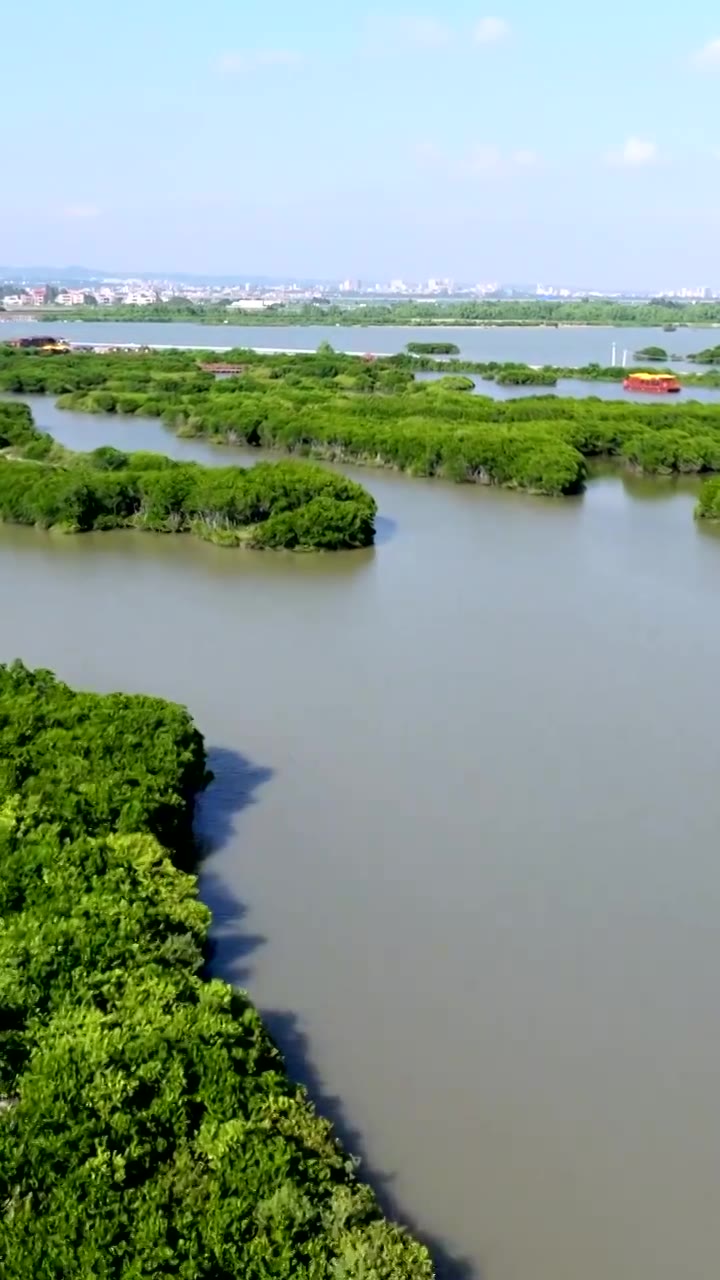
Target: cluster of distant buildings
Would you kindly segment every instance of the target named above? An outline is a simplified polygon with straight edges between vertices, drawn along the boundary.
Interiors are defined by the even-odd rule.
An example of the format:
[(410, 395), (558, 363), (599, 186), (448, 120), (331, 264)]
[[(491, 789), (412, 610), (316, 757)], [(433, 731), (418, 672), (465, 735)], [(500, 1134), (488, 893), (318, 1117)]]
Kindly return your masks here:
[(91, 305), (104, 306), (147, 306), (160, 302), (184, 301), (194, 303), (225, 305), (230, 309), (257, 312), (292, 302), (324, 300), (327, 294), (315, 287), (305, 288), (295, 285), (261, 288), (249, 282), (243, 286), (186, 285), (159, 281), (120, 280), (111, 282), (81, 284), (77, 282), (72, 286), (34, 285), (20, 285), (16, 282), (0, 284), (0, 309), (23, 311), (53, 307), (69, 308)]
[(720, 297), (708, 286), (688, 287), (650, 292), (612, 292), (573, 289), (559, 285), (509, 286), (494, 282), (471, 284), (457, 282), (449, 278), (433, 278), (416, 283), (397, 278), (384, 283), (365, 283), (356, 279), (347, 279), (337, 283), (271, 283), (248, 281), (243, 284), (182, 283), (176, 280), (104, 278), (40, 285), (23, 281), (0, 281), (0, 310), (7, 312), (49, 308), (71, 309), (88, 305), (102, 307), (129, 305), (139, 307), (160, 303), (185, 302), (223, 306), (230, 310), (254, 313), (300, 303), (326, 304), (340, 300), (358, 306), (372, 302), (410, 298), (420, 301), (439, 301), (443, 299), (542, 299), (568, 301), (578, 299), (645, 301), (657, 297), (694, 302)]
[(158, 293), (153, 289), (138, 284), (129, 284), (116, 287), (107, 286), (97, 287), (88, 286), (71, 288), (55, 288), (49, 285), (26, 287), (17, 292), (4, 292), (1, 300), (5, 310), (54, 307), (73, 307), (86, 305), (111, 306), (123, 303), (135, 305), (148, 305), (158, 300)]
[(615, 292), (580, 290), (572, 290), (568, 288), (538, 284), (535, 290), (535, 296), (544, 299), (582, 299), (589, 298), (601, 300), (615, 299), (620, 300), (635, 298), (643, 299), (658, 298), (691, 301), (709, 300), (720, 296), (708, 286), (684, 287), (675, 290), (665, 289), (654, 291), (635, 292), (621, 291)]
[(500, 293), (501, 287), (498, 282), (469, 285), (459, 285), (451, 278), (431, 278), (424, 282), (407, 282), (399, 277), (388, 282), (368, 284), (358, 280), (348, 279), (333, 287), (326, 287), (326, 291), (346, 296), (351, 295), (412, 296), (425, 298), (432, 297), (456, 297), (460, 295), (485, 296)]
[(684, 287), (677, 290), (661, 290), (657, 296), (670, 299), (691, 300), (706, 300), (720, 296), (708, 286), (700, 286), (698, 287)]

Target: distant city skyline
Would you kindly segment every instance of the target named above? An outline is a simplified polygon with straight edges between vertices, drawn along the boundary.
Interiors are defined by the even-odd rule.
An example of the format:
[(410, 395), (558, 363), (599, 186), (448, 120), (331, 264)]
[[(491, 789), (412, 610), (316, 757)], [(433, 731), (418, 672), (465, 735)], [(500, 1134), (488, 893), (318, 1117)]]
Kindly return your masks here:
[(310, 290), (314, 288), (327, 290), (339, 298), (361, 295), (387, 294), (395, 296), (472, 294), (482, 296), (517, 293), (527, 297), (558, 299), (586, 296), (603, 298), (662, 297), (696, 301), (720, 296), (720, 288), (707, 284), (665, 284), (645, 289), (628, 286), (603, 289), (591, 284), (570, 284), (558, 281), (535, 282), (501, 281), (472, 282), (469, 278), (450, 279), (425, 275), (413, 280), (395, 276), (388, 280), (362, 279), (350, 276), (341, 279), (325, 276), (289, 275), (283, 278), (261, 273), (209, 274), (175, 271), (165, 273), (157, 270), (124, 273), (117, 271), (78, 265), (62, 267), (52, 265), (26, 266), (0, 265), (0, 286), (22, 285), (56, 284), (60, 286), (85, 283), (156, 285), (186, 286), (190, 288), (230, 288), (252, 292), (277, 288)]

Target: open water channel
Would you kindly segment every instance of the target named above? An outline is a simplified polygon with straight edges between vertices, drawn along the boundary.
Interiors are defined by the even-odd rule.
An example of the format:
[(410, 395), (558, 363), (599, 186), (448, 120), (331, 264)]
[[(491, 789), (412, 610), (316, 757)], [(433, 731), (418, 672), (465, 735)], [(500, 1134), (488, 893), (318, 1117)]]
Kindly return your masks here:
[[(556, 501), (362, 471), (381, 508), (380, 537), (375, 550), (319, 557), (228, 551), (188, 539), (124, 532), (68, 537), (21, 528), (0, 527), (0, 657), (50, 667), (76, 686), (151, 692), (187, 703), (205, 735), (218, 778), (202, 800), (199, 827), (209, 849), (201, 873), (202, 893), (215, 911), (219, 971), (248, 986), (299, 1074), (365, 1161), (390, 1207), (435, 1240), (447, 1276), (485, 1280), (711, 1280), (718, 1268), (720, 1159), (718, 976), (720, 968), (717, 748), (717, 637), (720, 632), (720, 539), (693, 522), (693, 486), (598, 478), (582, 498)], [(174, 438), (155, 422), (60, 413), (45, 398), (32, 401), (39, 424), (76, 449), (112, 442), (228, 464), (247, 455)]]
[(668, 334), (659, 328), (564, 327), (560, 329), (504, 326), (491, 328), (428, 326), (335, 326), (217, 325), (123, 321), (86, 322), (68, 321), (21, 321), (9, 319), (0, 321), (0, 341), (43, 333), (66, 337), (72, 342), (92, 344), (133, 343), (138, 344), (218, 348), (236, 346), (298, 350), (316, 350), (321, 341), (328, 341), (339, 351), (391, 354), (404, 350), (408, 341), (454, 341), (463, 356), (476, 361), (515, 361), (523, 363), (580, 366), (593, 362), (610, 365), (614, 343), (618, 364), (626, 348), (630, 364), (633, 352), (653, 344), (681, 357), (672, 362), (674, 368), (697, 371), (698, 367), (683, 360), (683, 356), (720, 344), (720, 327), (680, 328)]

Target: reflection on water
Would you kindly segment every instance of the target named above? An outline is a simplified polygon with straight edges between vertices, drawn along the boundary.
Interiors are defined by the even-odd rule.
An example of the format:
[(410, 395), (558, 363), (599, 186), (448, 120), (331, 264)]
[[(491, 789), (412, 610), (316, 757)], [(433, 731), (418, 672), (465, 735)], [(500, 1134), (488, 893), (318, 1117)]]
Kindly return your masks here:
[(692, 500), (693, 506), (697, 500), (702, 482), (702, 476), (692, 474), (654, 475), (644, 474), (627, 467), (620, 460), (604, 459), (590, 459), (588, 465), (588, 482), (592, 489), (601, 481), (611, 481), (615, 484), (620, 483), (625, 493), (637, 501), (663, 501), (682, 496)]
[[(581, 499), (555, 501), (368, 470), (360, 474), (377, 499), (386, 535), (373, 551), (313, 557), (225, 551), (194, 539), (121, 532), (71, 537), (6, 526), (0, 529), (0, 659), (22, 656), (80, 686), (150, 691), (188, 704), (206, 737), (218, 779), (201, 801), (202, 890), (216, 913), (217, 969), (249, 986), (297, 1071), (366, 1158), (387, 1203), (438, 1241), (448, 1276), (488, 1280), (706, 1280), (717, 1272), (716, 1186), (720, 1185), (720, 1033), (715, 1015), (720, 958), (715, 637), (720, 629), (720, 546), (714, 532), (697, 533), (692, 485), (599, 474)], [(198, 456), (202, 443), (176, 440), (155, 423), (59, 414), (43, 399), (37, 419), (78, 448), (111, 442)], [(248, 458), (236, 450), (217, 450), (221, 463)]]

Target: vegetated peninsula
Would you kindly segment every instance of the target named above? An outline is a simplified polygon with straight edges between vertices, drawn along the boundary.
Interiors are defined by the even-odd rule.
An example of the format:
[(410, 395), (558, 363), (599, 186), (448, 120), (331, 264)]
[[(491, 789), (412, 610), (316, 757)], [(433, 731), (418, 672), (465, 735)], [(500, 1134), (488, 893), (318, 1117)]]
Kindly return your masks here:
[(47, 671), (30, 671), (19, 663), (0, 667), (0, 1197), (0, 1255), (7, 1280), (175, 1277), (233, 1280), (433, 1280), (428, 1250), (386, 1219), (327, 1122), (316, 1114), (304, 1090), (288, 1080), (283, 1061), (246, 994), (207, 974), (209, 910), (198, 901), (192, 830), (194, 796), (207, 782), (203, 741), (184, 708), (150, 697), (75, 693)]
[[(614, 458), (636, 471), (660, 474), (720, 472), (720, 406), (690, 401), (682, 405), (572, 398), (549, 395), (501, 401), (414, 379), (415, 358), (408, 355), (369, 362), (324, 348), (312, 355), (261, 356), (241, 349), (222, 356), (238, 372), (222, 379), (200, 371), (197, 364), (208, 361), (208, 352), (167, 351), (53, 356), (0, 348), (0, 388), (20, 392), (45, 392), (59, 396), (60, 407), (128, 415), (128, 443), (132, 443), (132, 415), (159, 417), (178, 434), (222, 443), (281, 449), (296, 455), (394, 468), (425, 477), (437, 475), (459, 482), (506, 485), (556, 497), (582, 490), (589, 459)], [(350, 489), (349, 506), (356, 500)]]
[(101, 447), (88, 454), (70, 452), (34, 426), (30, 410), (23, 404), (0, 402), (0, 520), (74, 532), (128, 528), (168, 533), (189, 532), (220, 545), (299, 550), (336, 550), (373, 544), (376, 503), (358, 483), (308, 463), (262, 463), (250, 468), (212, 468), (193, 463), (180, 463), (158, 454)]

